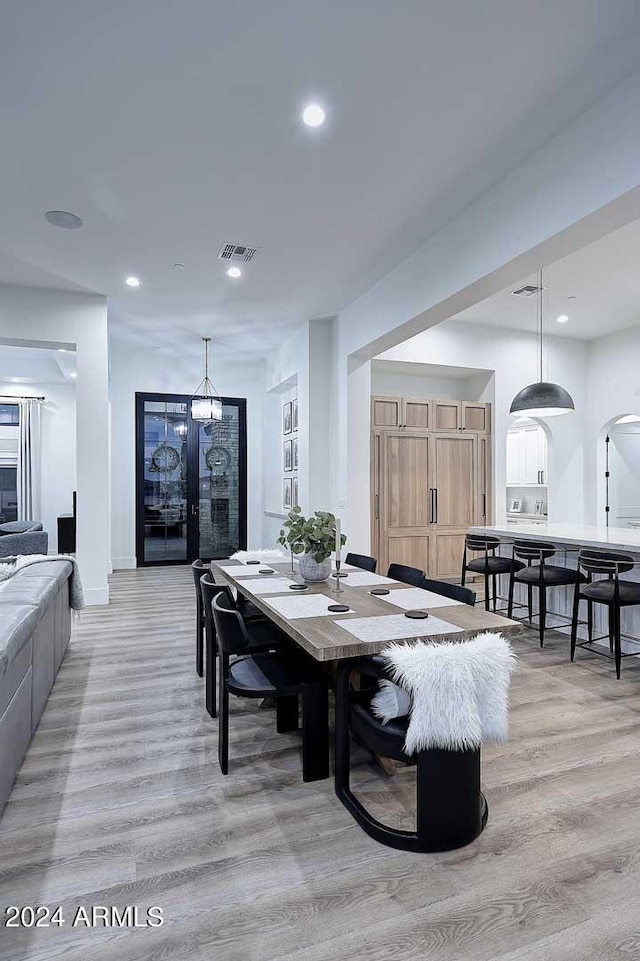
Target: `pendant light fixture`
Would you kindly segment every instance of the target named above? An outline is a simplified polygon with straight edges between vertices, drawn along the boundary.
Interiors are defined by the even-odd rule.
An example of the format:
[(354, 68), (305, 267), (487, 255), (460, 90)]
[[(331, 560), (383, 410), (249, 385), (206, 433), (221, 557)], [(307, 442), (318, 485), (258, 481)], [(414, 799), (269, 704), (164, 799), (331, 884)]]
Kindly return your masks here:
[(203, 337), (205, 361), (205, 377), (196, 389), (191, 401), (191, 415), (193, 420), (204, 422), (222, 421), (223, 407), (222, 401), (208, 375), (208, 350), (211, 337)]
[(567, 413), (576, 409), (571, 395), (560, 385), (543, 380), (543, 281), (543, 271), (540, 267), (539, 276), (538, 307), (540, 369), (540, 378), (538, 382), (529, 385), (522, 389), (513, 399), (510, 410), (510, 414), (543, 417), (554, 416)]

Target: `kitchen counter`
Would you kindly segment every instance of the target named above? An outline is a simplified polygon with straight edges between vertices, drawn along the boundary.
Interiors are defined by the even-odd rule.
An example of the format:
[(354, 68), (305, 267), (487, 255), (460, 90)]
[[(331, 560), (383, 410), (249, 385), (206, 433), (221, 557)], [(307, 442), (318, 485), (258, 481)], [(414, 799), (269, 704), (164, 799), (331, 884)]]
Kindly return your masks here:
[(469, 527), (469, 533), (492, 534), (512, 539), (519, 538), (552, 542), (560, 546), (582, 547), (606, 550), (617, 550), (640, 554), (640, 529), (593, 525), (550, 523), (506, 523), (502, 525)]

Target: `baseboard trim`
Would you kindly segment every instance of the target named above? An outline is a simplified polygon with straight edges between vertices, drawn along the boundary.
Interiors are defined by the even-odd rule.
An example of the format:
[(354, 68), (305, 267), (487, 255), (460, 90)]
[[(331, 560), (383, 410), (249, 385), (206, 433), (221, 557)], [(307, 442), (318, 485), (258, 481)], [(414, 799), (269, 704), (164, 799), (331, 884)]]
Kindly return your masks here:
[(85, 588), (84, 592), (85, 606), (96, 606), (107, 605), (109, 602), (109, 590), (107, 586), (106, 588)]
[(112, 557), (112, 570), (134, 569), (138, 566), (135, 555), (134, 557)]

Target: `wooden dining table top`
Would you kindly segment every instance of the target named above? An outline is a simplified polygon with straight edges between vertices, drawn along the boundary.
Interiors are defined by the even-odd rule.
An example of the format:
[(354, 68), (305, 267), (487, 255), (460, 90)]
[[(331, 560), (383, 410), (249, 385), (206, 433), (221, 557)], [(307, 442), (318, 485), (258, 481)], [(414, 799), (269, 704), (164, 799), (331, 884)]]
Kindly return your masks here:
[[(304, 583), (296, 571), (293, 575), (289, 563), (245, 565), (233, 560), (211, 561), (211, 570), (216, 579), (222, 578), (251, 602), (317, 661), (328, 662), (380, 653), (391, 641), (405, 642), (414, 639), (424, 639), (433, 642), (465, 640), (482, 631), (501, 632), (507, 635), (518, 633), (524, 629), (521, 623), (477, 607), (452, 602), (426, 591), (416, 594), (417, 588), (350, 567), (342, 567), (347, 576), (340, 578), (341, 593), (334, 593), (336, 580), (333, 576), (327, 581), (308, 585), (305, 591), (290, 590), (289, 584)], [(315, 614), (311, 616), (294, 616), (288, 608), (295, 607), (302, 608), (311, 604), (325, 606), (337, 603), (347, 605), (351, 612)], [(397, 591), (399, 601), (406, 606), (408, 600), (418, 600), (418, 604), (410, 603), (409, 607), (427, 611), (429, 618), (417, 620), (405, 618), (405, 608), (392, 602)], [(357, 621), (352, 627), (371, 639), (364, 639), (349, 632), (343, 625), (350, 621)], [(370, 593), (373, 588), (389, 590), (388, 600)], [(319, 599), (296, 604), (300, 600), (319, 594)], [(260, 593), (271, 588), (265, 585), (270, 581), (276, 590), (272, 593)], [(396, 637), (397, 632), (410, 631), (410, 636)], [(369, 580), (368, 584), (354, 585), (356, 580)], [(259, 570), (269, 568), (274, 573), (260, 574)], [(401, 593), (409, 590), (415, 592), (403, 598)]]

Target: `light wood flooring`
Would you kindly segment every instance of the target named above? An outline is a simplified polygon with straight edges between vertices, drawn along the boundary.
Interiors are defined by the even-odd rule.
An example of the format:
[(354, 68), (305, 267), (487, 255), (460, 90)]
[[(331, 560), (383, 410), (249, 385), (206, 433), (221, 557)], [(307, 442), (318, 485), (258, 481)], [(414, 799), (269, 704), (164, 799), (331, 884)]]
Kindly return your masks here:
[[(530, 632), (513, 639), (520, 663), (512, 686), (510, 743), (483, 751), (483, 780), (490, 807), (489, 824), (477, 843), (453, 853), (414, 856), (385, 849), (365, 836), (335, 798), (331, 782), (301, 783), (298, 734), (276, 735), (273, 712), (248, 701), (232, 703), (230, 775), (220, 776), (216, 752), (217, 725), (203, 710), (201, 682), (194, 673), (193, 584), (188, 567), (121, 572), (112, 577), (112, 605), (84, 612), (0, 826), (0, 905), (60, 905), (68, 920), (80, 905), (162, 907), (166, 924), (151, 929), (81, 928), (0, 929), (0, 957), (5, 961), (268, 961), (331, 961), (346, 958), (356, 961), (633, 961), (640, 958), (640, 664), (627, 659), (619, 683), (610, 662), (581, 652), (572, 666), (566, 638), (552, 633), (543, 652)], [(413, 806), (412, 773), (405, 770), (390, 780), (361, 754), (355, 780), (367, 804), (394, 823), (406, 824)]]

